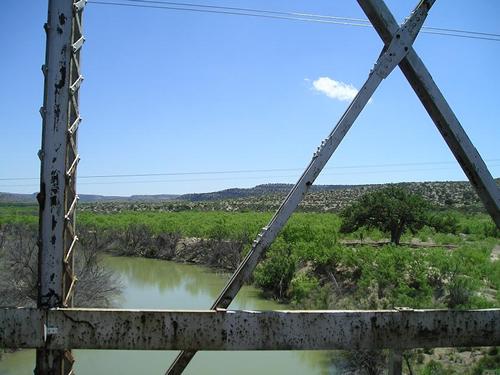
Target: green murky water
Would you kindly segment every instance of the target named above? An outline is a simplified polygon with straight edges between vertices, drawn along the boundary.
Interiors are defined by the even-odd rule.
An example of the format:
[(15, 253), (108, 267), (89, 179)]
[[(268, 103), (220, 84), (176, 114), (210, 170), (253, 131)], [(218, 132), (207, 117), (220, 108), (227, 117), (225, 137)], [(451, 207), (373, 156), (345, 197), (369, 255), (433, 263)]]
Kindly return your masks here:
[[(205, 309), (209, 307), (228, 279), (229, 274), (220, 274), (201, 266), (180, 264), (164, 261), (139, 258), (109, 257), (105, 259), (107, 266), (115, 271), (120, 277), (124, 287), (122, 295), (117, 302), (117, 307), (124, 308), (167, 309)], [(328, 364), (328, 357), (325, 352), (317, 351), (253, 351), (249, 352), (199, 352), (186, 370), (186, 374), (331, 374), (337, 373)], [(74, 350), (76, 360), (75, 369), (78, 375), (108, 374), (162, 374), (176, 355), (176, 351), (120, 351)], [(33, 374), (35, 355), (33, 350), (25, 350), (4, 356), (0, 363), (0, 375)], [(262, 299), (257, 290), (251, 287), (244, 287), (230, 308), (262, 310), (285, 309), (287, 307), (271, 301)]]

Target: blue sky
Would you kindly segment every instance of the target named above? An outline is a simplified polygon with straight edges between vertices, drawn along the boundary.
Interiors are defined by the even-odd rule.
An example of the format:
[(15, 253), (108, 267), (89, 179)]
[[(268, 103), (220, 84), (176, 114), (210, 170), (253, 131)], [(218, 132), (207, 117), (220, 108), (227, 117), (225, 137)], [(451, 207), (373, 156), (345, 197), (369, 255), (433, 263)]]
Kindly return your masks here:
[[(333, 81), (360, 88), (383, 46), (374, 29), (293, 21), (88, 4), (84, 14), (85, 43), (82, 56), (82, 65), (85, 79), (81, 89), (81, 112), (84, 119), (79, 134), (80, 166), (78, 192), (115, 195), (202, 192), (232, 187), (248, 187), (267, 182), (295, 182), (322, 139), (326, 137), (349, 104), (332, 86)], [(464, 176), (437, 130), (398, 68), (381, 85), (317, 181), (324, 184), (346, 184), (436, 180), (465, 180)], [(36, 153), (40, 146), (41, 120), (38, 112), (43, 99), (43, 79), (40, 67), (44, 61), (45, 37), (42, 26), (46, 19), (47, 1), (3, 0), (0, 15), (0, 42), (3, 52), (0, 61), (0, 178), (36, 178), (39, 174), (39, 162)], [(422, 34), (415, 43), (415, 47), (495, 178), (500, 176), (500, 108), (498, 102), (500, 43), (496, 42)], [(437, 0), (425, 24), (429, 26), (500, 33), (500, 2), (490, 0), (466, 1)], [(201, 4), (257, 8), (365, 18), (356, 1), (298, 0), (196, 0)], [(110, 178), (83, 178), (92, 175), (264, 170), (289, 169), (281, 171)], [(37, 180), (0, 180), (0, 191), (31, 193), (39, 189)], [(388, 0), (387, 4), (400, 22), (409, 14), (416, 1)]]

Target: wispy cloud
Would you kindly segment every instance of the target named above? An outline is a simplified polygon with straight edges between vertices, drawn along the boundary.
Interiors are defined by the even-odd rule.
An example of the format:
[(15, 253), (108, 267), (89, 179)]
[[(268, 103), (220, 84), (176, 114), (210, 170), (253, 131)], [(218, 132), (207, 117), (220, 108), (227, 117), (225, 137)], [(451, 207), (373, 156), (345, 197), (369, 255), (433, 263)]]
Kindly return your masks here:
[(312, 84), (313, 89), (324, 94), (333, 99), (344, 101), (350, 101), (357, 95), (358, 91), (353, 85), (344, 83), (344, 82), (334, 80), (328, 77), (319, 77), (318, 79), (313, 81)]

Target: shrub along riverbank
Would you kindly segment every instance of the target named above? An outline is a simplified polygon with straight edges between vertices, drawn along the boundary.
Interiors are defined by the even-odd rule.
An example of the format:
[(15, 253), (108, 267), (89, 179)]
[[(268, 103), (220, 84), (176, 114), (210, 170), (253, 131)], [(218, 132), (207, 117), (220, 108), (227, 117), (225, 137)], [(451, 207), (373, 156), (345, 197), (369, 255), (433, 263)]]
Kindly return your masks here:
[[(295, 213), (266, 255), (254, 274), (254, 283), (270, 296), (302, 306), (321, 308), (386, 308), (404, 306), (417, 308), (430, 307), (451, 307), (480, 308), (500, 305), (500, 267), (492, 251), (499, 243), (499, 232), (489, 217), (483, 214), (468, 215), (455, 212), (434, 212), (433, 227), (426, 226), (414, 235), (403, 235), (402, 242), (445, 244), (453, 244), (457, 248), (451, 249), (444, 247), (370, 246), (370, 240), (379, 240), (385, 237), (380, 231), (361, 229), (351, 234), (340, 234), (341, 219), (336, 215), (329, 213)], [(78, 233), (81, 248), (127, 256), (138, 256), (203, 264), (233, 271), (248, 250), (255, 236), (271, 217), (271, 213), (245, 212), (241, 213), (185, 211), (173, 213), (163, 212), (122, 212), (114, 214), (102, 214), (83, 212), (78, 215)], [(0, 207), (0, 242), (12, 230), (22, 224), (26, 231), (36, 232), (37, 210), (35, 206), (9, 205)], [(357, 240), (357, 245), (349, 245), (349, 240)]]
[[(316, 309), (381, 309), (399, 307), (422, 308), (483, 308), (500, 306), (500, 251), (499, 232), (486, 214), (466, 214), (454, 211), (432, 213), (431, 226), (425, 226), (413, 235), (403, 235), (402, 242), (431, 243), (437, 245), (454, 244), (456, 248), (436, 247), (431, 248), (387, 245), (374, 247), (368, 241), (387, 238), (381, 231), (361, 229), (351, 234), (340, 233), (341, 219), (334, 213), (296, 213), (276, 240), (255, 272), (252, 280), (267, 296), (287, 302), (299, 308)], [(249, 249), (255, 236), (271, 217), (273, 213), (241, 212), (237, 213), (184, 211), (180, 212), (125, 212), (102, 214), (84, 211), (78, 214), (78, 233), (82, 254), (106, 252), (117, 255), (138, 256), (204, 264), (221, 269), (233, 270)], [(23, 245), (6, 248), (13, 235), (21, 230), (36, 234), (37, 222), (37, 207), (17, 205), (0, 206), (0, 260)], [(410, 360), (426, 362), (425, 353), (420, 352)], [(347, 245), (347, 239), (366, 244)]]

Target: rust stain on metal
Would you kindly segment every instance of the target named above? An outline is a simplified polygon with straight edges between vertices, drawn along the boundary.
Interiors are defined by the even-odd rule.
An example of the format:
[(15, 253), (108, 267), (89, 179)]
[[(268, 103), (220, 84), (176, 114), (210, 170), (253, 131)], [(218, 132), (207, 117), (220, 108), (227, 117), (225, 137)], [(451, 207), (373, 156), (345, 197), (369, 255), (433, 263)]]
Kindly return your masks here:
[(222, 312), (208, 311), (159, 311), (80, 309), (51, 309), (45, 313), (36, 309), (0, 309), (0, 347), (39, 348), (42, 342), (40, 330), (31, 331), (30, 326), (46, 325), (58, 331), (44, 345), (49, 349), (57, 350), (69, 347), (76, 349), (184, 350), (261, 350), (376, 349), (389, 348), (404, 349), (424, 347), (491, 346), (500, 345), (500, 309), (464, 311), (436, 310), (392, 311), (231, 311)]

